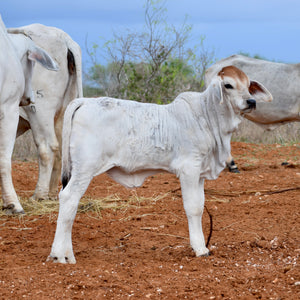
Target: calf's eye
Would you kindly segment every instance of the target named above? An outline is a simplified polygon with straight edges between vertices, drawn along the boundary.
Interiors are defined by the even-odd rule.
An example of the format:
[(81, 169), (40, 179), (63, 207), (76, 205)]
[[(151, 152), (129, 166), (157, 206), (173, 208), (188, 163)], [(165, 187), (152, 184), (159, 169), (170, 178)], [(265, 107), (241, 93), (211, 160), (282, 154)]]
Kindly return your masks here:
[(226, 84), (224, 85), (226, 89), (233, 89), (233, 86), (230, 84)]

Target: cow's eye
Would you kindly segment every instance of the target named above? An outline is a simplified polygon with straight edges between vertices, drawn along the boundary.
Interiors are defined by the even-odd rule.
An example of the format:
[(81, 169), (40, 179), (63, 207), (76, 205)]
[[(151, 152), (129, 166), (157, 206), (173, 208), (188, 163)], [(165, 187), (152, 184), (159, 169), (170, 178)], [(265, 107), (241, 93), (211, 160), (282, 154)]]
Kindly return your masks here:
[(226, 89), (233, 89), (233, 86), (230, 84), (226, 84), (224, 85)]

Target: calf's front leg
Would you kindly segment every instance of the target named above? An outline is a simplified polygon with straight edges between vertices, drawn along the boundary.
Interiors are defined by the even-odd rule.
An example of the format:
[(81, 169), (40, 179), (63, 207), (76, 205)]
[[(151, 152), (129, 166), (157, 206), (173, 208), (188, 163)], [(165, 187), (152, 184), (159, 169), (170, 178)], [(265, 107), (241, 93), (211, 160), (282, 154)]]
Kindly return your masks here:
[(187, 216), (189, 229), (190, 242), (191, 246), (195, 252), (196, 256), (205, 256), (209, 255), (209, 251), (206, 247), (202, 227), (202, 218), (204, 206), (205, 197), (204, 196), (204, 179), (199, 180), (199, 176), (196, 176), (190, 173), (192, 175), (187, 175), (185, 174), (180, 176), (182, 195), (184, 208)]

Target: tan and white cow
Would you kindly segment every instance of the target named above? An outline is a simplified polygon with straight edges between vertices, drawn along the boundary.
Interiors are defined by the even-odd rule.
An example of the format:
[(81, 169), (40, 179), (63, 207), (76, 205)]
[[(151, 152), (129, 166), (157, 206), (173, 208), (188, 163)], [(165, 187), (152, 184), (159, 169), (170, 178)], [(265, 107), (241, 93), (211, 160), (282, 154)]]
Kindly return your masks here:
[(31, 128), (37, 149), (39, 162), (39, 177), (33, 197), (39, 199), (55, 198), (57, 195), (58, 183), (60, 175), (61, 165), (61, 136), (63, 115), (66, 107), (75, 97), (82, 97), (82, 81), (81, 50), (78, 44), (66, 33), (58, 28), (46, 26), (41, 24), (32, 24), (18, 28), (12, 28), (8, 29), (12, 38), (22, 33), (27, 35), (38, 45), (47, 51), (55, 60), (59, 67), (59, 71), (54, 73), (50, 73), (38, 66), (34, 70), (32, 81), (32, 85), (36, 100), (35, 104), (25, 107), (20, 107), (20, 115), (17, 136), (21, 135)]
[(105, 172), (116, 181), (127, 187), (140, 187), (147, 176), (160, 172), (168, 172), (176, 174), (180, 179), (183, 201), (189, 227), (190, 243), (197, 256), (208, 255), (209, 251), (206, 247), (202, 227), (202, 216), (204, 205), (204, 179), (216, 179), (225, 166), (225, 162), (230, 152), (230, 143), (231, 135), (241, 121), (241, 115), (252, 111), (256, 104), (255, 97), (271, 101), (271, 94), (259, 83), (249, 80), (244, 73), (235, 67), (229, 66), (221, 70), (203, 93), (191, 92), (181, 93), (171, 104), (159, 105), (105, 97), (94, 99), (79, 98), (71, 102), (65, 111), (63, 130), (62, 165), (62, 179), (63, 187), (59, 195), (60, 206), (55, 236), (50, 255), (48, 259), (60, 263), (76, 263), (73, 252), (71, 232), (79, 201), (93, 177)]

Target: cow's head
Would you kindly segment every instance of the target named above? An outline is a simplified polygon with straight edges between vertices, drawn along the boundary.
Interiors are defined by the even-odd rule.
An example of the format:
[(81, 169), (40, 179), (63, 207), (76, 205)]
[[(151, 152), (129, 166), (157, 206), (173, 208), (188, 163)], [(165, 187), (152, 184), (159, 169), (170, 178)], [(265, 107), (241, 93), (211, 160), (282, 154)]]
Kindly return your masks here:
[(219, 81), (221, 86), (221, 103), (224, 101), (229, 102), (235, 112), (249, 113), (256, 108), (256, 101), (265, 101), (267, 102), (272, 101), (272, 96), (270, 92), (261, 84), (259, 82), (250, 80), (244, 72), (234, 66), (228, 66), (223, 68), (218, 74)]
[(58, 69), (57, 65), (51, 57), (46, 51), (39, 47), (28, 37), (23, 34), (9, 34), (9, 37), (16, 51), (17, 55), (20, 60), (23, 70), (25, 82), (25, 87), (23, 95), (20, 101), (20, 106), (24, 106), (34, 102), (34, 98), (31, 83), (32, 76), (35, 63), (36, 62), (40, 63), (41, 65), (49, 70), (57, 71)]

